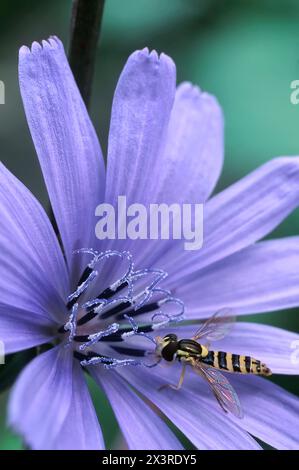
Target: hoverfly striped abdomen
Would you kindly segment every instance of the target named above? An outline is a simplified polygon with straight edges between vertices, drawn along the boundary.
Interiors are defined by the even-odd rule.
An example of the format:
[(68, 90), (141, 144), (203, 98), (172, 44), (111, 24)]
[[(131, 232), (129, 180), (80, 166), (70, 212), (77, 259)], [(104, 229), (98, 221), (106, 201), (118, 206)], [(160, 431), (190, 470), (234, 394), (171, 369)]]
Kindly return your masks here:
[(271, 372), (267, 366), (260, 361), (256, 359), (249, 356), (234, 354), (228, 352), (218, 351), (212, 351), (212, 350), (208, 352), (207, 356), (202, 358), (201, 362), (209, 366), (229, 372), (232, 372), (244, 374), (271, 375)]

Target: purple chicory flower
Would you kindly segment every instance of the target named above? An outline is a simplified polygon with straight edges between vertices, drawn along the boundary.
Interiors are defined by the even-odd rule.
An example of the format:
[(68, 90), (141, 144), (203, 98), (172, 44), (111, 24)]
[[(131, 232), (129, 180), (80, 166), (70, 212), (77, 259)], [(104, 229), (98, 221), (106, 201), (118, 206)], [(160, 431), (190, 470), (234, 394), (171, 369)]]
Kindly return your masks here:
[[(7, 354), (47, 343), (53, 344), (53, 348), (37, 356), (21, 373), (14, 387), (9, 404), (9, 423), (33, 449), (103, 449), (105, 444), (85, 381), (81, 362), (107, 394), (129, 449), (178, 449), (182, 446), (156, 410), (166, 416), (200, 449), (260, 449), (252, 435), (278, 449), (299, 448), (298, 427), (299, 400), (266, 379), (250, 376), (229, 376), (239, 396), (244, 412), (243, 420), (224, 414), (204, 382), (190, 371), (180, 392), (169, 389), (157, 391), (163, 383), (176, 381), (179, 366), (133, 367), (144, 344), (150, 349), (152, 337), (174, 331), (181, 337), (190, 337), (193, 327), (176, 324), (163, 328), (174, 317), (162, 315), (154, 321), (152, 316), (162, 306), (179, 313), (183, 299), (186, 319), (203, 320), (222, 307), (232, 307), (237, 314), (256, 313), (293, 307), (299, 305), (299, 237), (257, 242), (277, 226), (299, 204), (299, 156), (274, 159), (208, 201), (221, 171), (223, 156), (223, 123), (221, 111), (216, 99), (185, 82), (176, 89), (174, 64), (170, 58), (145, 49), (130, 56), (119, 79), (113, 101), (106, 171), (97, 137), (76, 86), (60, 41), (56, 37), (20, 50), (19, 74), (21, 92), (28, 122), (60, 233), (65, 258), (46, 214), (32, 194), (1, 163), (0, 168), (0, 278), (1, 292), (0, 315), (0, 338), (4, 338)], [(104, 201), (115, 204), (118, 195), (126, 195), (129, 202), (205, 203), (203, 249), (190, 254), (177, 242), (117, 240), (97, 240), (95, 233), (95, 206)], [(299, 335), (266, 325), (241, 322), (216, 347), (262, 359), (276, 374), (298, 374), (298, 363), (291, 361), (292, 345)], [(147, 336), (138, 335), (125, 316), (126, 312), (155, 328), (154, 334), (139, 327)], [(103, 356), (116, 358), (111, 362), (98, 363)], [(138, 309), (132, 312), (132, 299), (138, 299)], [(120, 360), (129, 366), (113, 368)]]

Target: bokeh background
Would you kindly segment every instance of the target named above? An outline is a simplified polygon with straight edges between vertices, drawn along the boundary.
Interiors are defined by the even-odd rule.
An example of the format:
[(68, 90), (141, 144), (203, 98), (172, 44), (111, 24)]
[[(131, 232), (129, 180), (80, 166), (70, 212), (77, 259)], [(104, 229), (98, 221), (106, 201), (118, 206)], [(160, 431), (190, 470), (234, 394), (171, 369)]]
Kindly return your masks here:
[[(177, 65), (178, 81), (189, 80), (217, 96), (223, 108), (226, 122), (226, 157), (223, 171), (217, 191), (239, 179), (258, 166), (275, 156), (299, 154), (299, 105), (292, 105), (290, 101), (290, 82), (299, 78), (299, 0), (125, 0), (106, 0), (105, 10), (100, 43), (98, 47), (96, 69), (91, 108), (91, 114), (104, 150), (106, 143), (113, 90), (122, 67), (128, 55), (134, 50), (146, 46), (171, 54)], [(37, 0), (0, 0), (0, 79), (6, 84), (6, 105), (0, 105), (0, 133), (1, 159), (31, 190), (48, 208), (47, 197), (26, 123), (19, 92), (17, 74), (17, 54), (20, 46), (56, 33), (68, 47), (71, 0), (54, 0), (48, 2)], [(107, 401), (100, 391), (91, 384), (91, 389), (103, 427), (108, 449), (123, 446), (113, 414)], [(255, 320), (299, 331), (299, 320), (298, 309), (256, 316)], [(1, 393), (0, 398), (0, 449), (22, 449), (22, 442), (5, 427), (7, 393)], [(292, 214), (270, 237), (299, 234), (299, 211)], [(282, 377), (276, 376), (273, 380), (299, 396), (299, 382), (295, 377)]]

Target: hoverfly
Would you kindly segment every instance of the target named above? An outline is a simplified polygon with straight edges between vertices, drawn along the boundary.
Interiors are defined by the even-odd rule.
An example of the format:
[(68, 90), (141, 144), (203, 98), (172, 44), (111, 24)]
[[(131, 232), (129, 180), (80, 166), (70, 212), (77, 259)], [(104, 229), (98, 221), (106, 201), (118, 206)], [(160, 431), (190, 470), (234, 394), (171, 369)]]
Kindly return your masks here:
[[(268, 376), (272, 374), (271, 370), (263, 363), (253, 357), (235, 354), (228, 352), (209, 350), (209, 342), (218, 340), (223, 338), (235, 321), (230, 309), (222, 309), (217, 312), (204, 323), (199, 328), (191, 339), (178, 339), (177, 335), (173, 334), (169, 334), (163, 337), (156, 337), (156, 353), (160, 359), (171, 362), (176, 360), (183, 364), (182, 370), (178, 385), (167, 384), (161, 388), (168, 387), (178, 390), (183, 384), (187, 364), (191, 366), (195, 372), (199, 374), (208, 384), (222, 409), (226, 412), (230, 412), (241, 419), (243, 415), (237, 394), (227, 379), (219, 370), (232, 373), (249, 374)], [(208, 342), (205, 345), (198, 342), (201, 338)]]

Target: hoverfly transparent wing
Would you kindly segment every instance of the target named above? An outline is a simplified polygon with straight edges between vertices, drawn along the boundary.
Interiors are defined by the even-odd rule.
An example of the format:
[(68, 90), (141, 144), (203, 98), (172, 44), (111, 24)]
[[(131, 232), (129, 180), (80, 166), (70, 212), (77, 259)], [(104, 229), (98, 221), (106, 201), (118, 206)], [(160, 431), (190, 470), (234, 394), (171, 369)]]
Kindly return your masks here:
[(239, 418), (243, 418), (243, 413), (238, 396), (234, 389), (224, 375), (216, 369), (206, 366), (202, 364), (198, 361), (193, 361), (193, 365), (194, 369), (209, 385), (222, 409), (226, 412), (231, 412), (235, 416)]
[(201, 325), (192, 338), (192, 339), (196, 341), (201, 338), (204, 337), (210, 342), (219, 340), (223, 338), (230, 330), (234, 324), (236, 320), (232, 310), (228, 308), (224, 308), (218, 311)]

